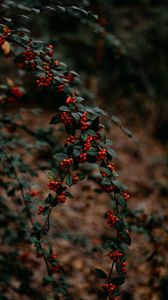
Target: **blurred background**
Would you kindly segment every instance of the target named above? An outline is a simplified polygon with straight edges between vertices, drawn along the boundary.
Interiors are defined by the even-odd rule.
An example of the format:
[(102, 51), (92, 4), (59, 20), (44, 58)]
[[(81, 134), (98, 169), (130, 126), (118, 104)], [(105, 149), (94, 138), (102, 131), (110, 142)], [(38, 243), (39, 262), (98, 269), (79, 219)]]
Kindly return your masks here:
[[(5, 17), (14, 19), (17, 26), (25, 27), (31, 30), (33, 38), (55, 44), (55, 51), (54, 58), (65, 62), (69, 67), (80, 75), (73, 85), (86, 99), (88, 105), (98, 106), (107, 112), (110, 116), (114, 115), (120, 119), (123, 125), (131, 130), (133, 137), (126, 136), (117, 125), (105, 120), (107, 133), (114, 143), (114, 148), (118, 154), (117, 166), (122, 180), (129, 188), (130, 195), (128, 217), (133, 242), (129, 258), (127, 281), (123, 288), (121, 300), (166, 300), (168, 296), (168, 286), (167, 251), (168, 247), (167, 220), (168, 207), (167, 203), (168, 189), (168, 54), (168, 2), (164, 0), (114, 0), (48, 1), (33, 1), (2, 1), (0, 10)], [(57, 251), (62, 257), (62, 263), (66, 266), (69, 277), (70, 290), (75, 299), (82, 300), (93, 300), (100, 299), (94, 284), (94, 266), (103, 267), (107, 263), (100, 249), (101, 244), (107, 234), (105, 225), (99, 221), (107, 206), (106, 200), (103, 194), (96, 194), (96, 187), (88, 182), (84, 182), (74, 191), (75, 199), (57, 212), (54, 220), (59, 233), (51, 235), (53, 245), (57, 244)], [(26, 92), (24, 96), (16, 103), (9, 104), (8, 110), (13, 114), (24, 108), (24, 119), (29, 128), (32, 117), (32, 109), (39, 107), (41, 111), (31, 124), (31, 129), (41, 127), (51, 130), (49, 123), (57, 104), (53, 93), (49, 99), (47, 94), (36, 89), (30, 75), (21, 70), (16, 70), (12, 56), (5, 60), (1, 52), (0, 61), (1, 70), (0, 79), (2, 85), (5, 78), (23, 86)], [(51, 151), (48, 145), (43, 152), (36, 150), (37, 164), (40, 170), (36, 182), (42, 191), (47, 182), (43, 172), (52, 162), (45, 163)], [(34, 7), (36, 11), (29, 18), (26, 12), (26, 7)], [(48, 296), (45, 290), (46, 299), (53, 299), (52, 295)], [(17, 293), (13, 294), (13, 299), (17, 299)]]

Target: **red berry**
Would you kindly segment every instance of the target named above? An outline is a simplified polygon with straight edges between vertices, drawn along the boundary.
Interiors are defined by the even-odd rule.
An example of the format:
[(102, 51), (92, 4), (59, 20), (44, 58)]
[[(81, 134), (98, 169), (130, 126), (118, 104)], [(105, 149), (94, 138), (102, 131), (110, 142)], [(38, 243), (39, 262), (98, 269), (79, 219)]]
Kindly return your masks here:
[(103, 284), (103, 289), (110, 294), (112, 294), (114, 291), (116, 287), (114, 284), (110, 283), (105, 283), (107, 284)]
[(3, 26), (3, 31), (5, 35), (9, 35), (11, 33), (11, 29), (9, 29), (6, 25), (4, 28)]
[(121, 270), (124, 274), (126, 271), (127, 263), (126, 262), (122, 262), (121, 265)]
[(59, 92), (63, 92), (64, 90), (64, 84), (60, 84), (57, 88), (58, 93)]
[(66, 140), (65, 144), (73, 144), (75, 141), (75, 137), (73, 136), (69, 136)]
[(72, 82), (74, 78), (74, 75), (70, 73), (69, 74), (65, 76), (65, 79), (70, 82)]
[(98, 153), (97, 155), (97, 159), (98, 161), (102, 160), (106, 157), (107, 151), (106, 149), (101, 149)]
[(2, 36), (0, 36), (0, 45), (4, 44), (5, 40), (6, 39)]
[(115, 167), (114, 163), (110, 163), (107, 165), (108, 167), (112, 172), (115, 171)]
[(115, 225), (119, 220), (117, 216), (115, 214), (114, 216), (114, 211), (112, 210), (108, 212), (107, 215), (107, 222), (111, 227), (115, 226)]
[(59, 65), (59, 61), (57, 60), (55, 60), (54, 63), (55, 66), (58, 66)]
[(10, 91), (15, 97), (19, 97), (18, 98), (23, 96), (24, 94), (20, 89), (19, 87), (15, 86), (16, 87), (12, 87), (10, 90)]
[(42, 214), (42, 213), (44, 209), (42, 206), (39, 206), (38, 209), (38, 213), (39, 215)]
[(84, 144), (84, 148), (82, 148), (86, 151), (90, 149), (91, 147), (91, 142), (93, 141), (93, 137), (92, 136), (88, 136), (86, 142)]
[(104, 185), (103, 188), (106, 192), (110, 192), (114, 191), (115, 187), (114, 189), (114, 186), (110, 186)]
[(101, 170), (100, 172), (103, 177), (107, 177), (107, 174), (103, 171)]
[(50, 77), (39, 77), (36, 81), (37, 86), (40, 87), (49, 87), (50, 86), (52, 82), (52, 78)]
[(35, 197), (39, 192), (39, 191), (32, 190), (30, 193), (31, 198), (32, 197)]
[(74, 184), (76, 184), (79, 180), (79, 179), (78, 175), (73, 175), (72, 178)]
[(60, 265), (58, 263), (56, 266), (52, 266), (51, 268), (51, 272), (54, 273), (60, 271)]
[(35, 62), (31, 61), (30, 60), (29, 65), (32, 70), (35, 70), (37, 68), (37, 64)]
[(66, 103), (68, 105), (72, 103), (75, 103), (76, 101), (75, 97), (69, 96), (68, 98), (67, 96)]
[(87, 155), (86, 153), (82, 153), (81, 155), (80, 153), (79, 159), (80, 163), (84, 163), (86, 161)]
[(60, 203), (64, 203), (66, 200), (65, 192), (63, 192), (58, 196), (57, 197), (57, 202)]
[(68, 113), (66, 112), (61, 112), (60, 114), (60, 118), (63, 124), (64, 123), (66, 125), (72, 124), (73, 120), (72, 116)]
[(48, 185), (49, 189), (55, 191), (57, 191), (61, 186), (61, 182), (53, 180), (51, 180)]
[(108, 255), (111, 259), (112, 260), (115, 262), (117, 262), (122, 258), (123, 254), (124, 253), (117, 251), (119, 250), (113, 250), (115, 251), (111, 251)]
[(43, 67), (46, 71), (50, 70), (50, 66), (48, 64), (44, 64)]
[(56, 253), (52, 253), (50, 256), (49, 260), (51, 261), (57, 259), (58, 257), (58, 256)]
[(89, 124), (87, 121), (87, 117), (85, 116), (87, 116), (87, 112), (84, 112), (80, 120), (81, 128), (81, 130), (85, 130), (89, 128), (90, 125)]
[(34, 51), (32, 50), (28, 49), (23, 52), (23, 56), (27, 62), (28, 61), (35, 59), (36, 55)]
[(61, 168), (66, 168), (71, 167), (69, 166), (73, 164), (73, 158), (68, 158), (70, 159), (64, 159), (60, 164)]
[(130, 195), (128, 193), (124, 192), (123, 191), (123, 196), (126, 201), (130, 198)]

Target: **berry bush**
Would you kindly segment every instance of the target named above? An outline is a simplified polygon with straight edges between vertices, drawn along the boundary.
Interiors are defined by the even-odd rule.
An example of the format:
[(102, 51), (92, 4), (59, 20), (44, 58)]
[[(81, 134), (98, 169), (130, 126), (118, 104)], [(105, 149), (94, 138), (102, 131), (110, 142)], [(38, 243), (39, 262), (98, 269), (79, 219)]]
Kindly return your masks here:
[[(0, 253), (1, 283), (1, 299), (8, 299), (8, 292), (10, 288), (16, 293), (28, 296), (32, 295), (33, 299), (45, 299), (43, 295), (33, 283), (33, 272), (23, 266), (22, 262), (29, 258), (29, 252), (19, 249), (20, 243), (31, 245), (37, 259), (41, 259), (46, 267), (46, 273), (42, 275), (42, 286), (52, 286), (55, 299), (73, 299), (68, 290), (68, 275), (66, 271), (66, 266), (61, 266), (56, 250), (52, 248), (46, 238), (52, 224), (52, 213), (56, 210), (73, 196), (71, 188), (86, 178), (93, 180), (111, 203), (111, 210), (101, 213), (112, 237), (104, 242), (104, 253), (109, 263), (109, 272), (96, 268), (94, 274), (102, 280), (100, 295), (102, 299), (119, 299), (120, 291), (119, 287), (125, 282), (127, 254), (131, 241), (125, 216), (127, 209), (127, 202), (130, 196), (127, 192), (127, 187), (119, 181), (115, 165), (116, 153), (112, 147), (112, 142), (107, 138), (105, 127), (101, 121), (109, 116), (99, 108), (87, 105), (77, 86), (79, 75), (75, 72), (70, 70), (68, 66), (58, 58), (55, 43), (46, 40), (42, 41), (32, 36), (30, 29), (20, 26), (19, 19), (25, 20), (40, 16), (45, 11), (54, 12), (58, 9), (68, 13), (68, 10), (84, 14), (84, 18), (95, 17), (90, 11), (86, 11), (76, 6), (66, 7), (57, 5), (53, 7), (37, 4), (35, 8), (12, 1), (3, 1), (1, 8), (5, 15), (0, 20), (0, 36), (1, 60), (5, 62), (10, 61), (14, 70), (13, 79), (3, 77), (0, 87), (1, 94), (0, 99), (1, 104), (0, 121), (1, 130), (0, 137), (1, 148), (0, 153), (2, 163), (0, 171), (1, 203), (2, 247)], [(31, 124), (26, 124), (24, 110), (18, 108), (19, 101), (24, 101), (33, 96), (26, 83), (31, 80), (34, 92), (54, 99), (56, 109), (50, 122), (51, 128), (45, 130), (45, 124), (41, 124), (40, 128), (34, 130)], [(48, 195), (41, 202), (38, 189), (31, 189), (39, 168), (48, 175)], [(31, 165), (28, 160), (35, 158), (36, 150), (41, 151), (48, 146), (50, 150), (43, 168), (36, 159)], [(32, 118), (37, 118), (39, 111), (34, 109), (30, 110)], [(13, 9), (16, 4), (19, 11), (18, 15), (13, 16)], [(113, 122), (121, 124), (114, 116)], [(61, 131), (61, 139), (58, 138)]]

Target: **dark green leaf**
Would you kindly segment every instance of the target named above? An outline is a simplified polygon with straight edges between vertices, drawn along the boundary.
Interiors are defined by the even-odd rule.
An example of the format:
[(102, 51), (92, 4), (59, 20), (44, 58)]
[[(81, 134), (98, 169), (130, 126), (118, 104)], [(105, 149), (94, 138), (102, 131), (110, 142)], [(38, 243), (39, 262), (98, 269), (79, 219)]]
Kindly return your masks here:
[(99, 117), (97, 117), (92, 121), (91, 128), (92, 129), (96, 131), (97, 131), (99, 127)]
[(87, 155), (88, 154), (92, 156), (96, 156), (98, 153), (99, 152), (95, 149), (91, 149), (87, 151)]
[(120, 191), (122, 189), (122, 185), (120, 181), (116, 180), (114, 180), (113, 183)]
[(56, 115), (51, 119), (50, 124), (56, 124), (60, 123), (60, 119), (59, 115)]
[(43, 277), (43, 281), (42, 285), (45, 286), (49, 285), (53, 280), (52, 276), (45, 276)]
[(59, 107), (60, 112), (61, 111), (70, 112), (72, 110), (68, 107), (66, 106), (63, 106)]
[(125, 243), (130, 246), (131, 244), (131, 239), (129, 234), (125, 231), (121, 231), (120, 234), (123, 238)]
[(74, 126), (70, 124), (71, 125), (66, 125), (65, 128), (66, 132), (69, 134), (74, 136), (76, 131), (75, 128), (75, 126)]
[(113, 285), (114, 283), (117, 287), (118, 286), (122, 285), (125, 281), (125, 277), (123, 276), (119, 277), (113, 278), (112, 283), (113, 281)]
[(49, 193), (45, 200), (45, 204), (53, 204), (54, 200), (54, 198), (52, 194), (50, 193)]
[(57, 160), (62, 160), (67, 158), (67, 155), (63, 153), (58, 153), (54, 155), (53, 154), (53, 158)]
[(114, 123), (118, 125), (121, 125), (122, 123), (120, 119), (118, 117), (112, 116), (111, 118)]
[(84, 142), (87, 140), (88, 134), (86, 131), (82, 131), (81, 133), (81, 137)]
[(102, 279), (106, 279), (107, 277), (106, 273), (102, 270), (98, 268), (95, 269), (95, 270), (97, 277), (101, 278)]
[(69, 174), (67, 174), (66, 177), (66, 183), (69, 187), (73, 185), (73, 183), (72, 176)]
[(70, 192), (66, 192), (66, 196), (70, 198), (73, 198), (73, 196)]
[(45, 170), (45, 173), (50, 180), (54, 180), (55, 179), (55, 175), (52, 171), (48, 170)]
[(48, 215), (48, 214), (50, 210), (49, 206), (45, 206), (42, 213), (44, 215)]
[(107, 149), (108, 154), (112, 156), (112, 158), (118, 157), (117, 156), (116, 152), (112, 149)]
[(121, 126), (122, 131), (129, 137), (132, 137), (133, 136), (132, 133), (129, 129), (122, 127)]
[(118, 202), (123, 209), (125, 209), (127, 207), (127, 203), (124, 198), (120, 195), (118, 193), (117, 198), (118, 198)]

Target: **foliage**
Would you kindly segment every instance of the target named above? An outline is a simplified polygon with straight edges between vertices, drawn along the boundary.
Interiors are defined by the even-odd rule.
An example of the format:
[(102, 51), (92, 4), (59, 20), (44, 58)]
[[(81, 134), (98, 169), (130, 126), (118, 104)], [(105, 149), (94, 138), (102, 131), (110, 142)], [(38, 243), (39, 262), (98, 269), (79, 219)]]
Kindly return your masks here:
[[(111, 148), (111, 142), (105, 135), (104, 126), (99, 122), (103, 111), (96, 107), (90, 107), (86, 106), (83, 98), (75, 87), (75, 83), (79, 76), (76, 72), (69, 70), (66, 64), (55, 58), (54, 53), (55, 45), (32, 37), (30, 31), (25, 27), (19, 27), (18, 17), (25, 20), (31, 19), (28, 14), (40, 14), (41, 9), (18, 5), (20, 11), (26, 11), (27, 15), (13, 15), (9, 8), (13, 6), (14, 1), (3, 1), (3, 8), (8, 8), (1, 23), (0, 45), (3, 57), (14, 59), (15, 67), (19, 69), (18, 74), (23, 85), (19, 85), (9, 78), (1, 86), (1, 159), (3, 163), (1, 170), (1, 187), (3, 192), (1, 197), (2, 223), (4, 230), (2, 234), (4, 245), (9, 244), (9, 252), (2, 248), (1, 259), (1, 275), (2, 289), (1, 294), (3, 298), (7, 300), (6, 285), (16, 292), (28, 295), (32, 292), (33, 298), (44, 297), (33, 286), (33, 273), (19, 263), (24, 260), (30, 255), (25, 252), (20, 254), (19, 245), (20, 241), (25, 243), (34, 245), (37, 258), (42, 258), (46, 266), (46, 274), (43, 278), (43, 286), (51, 285), (56, 299), (71, 299), (67, 287), (64, 268), (60, 265), (57, 255), (48, 244), (46, 236), (50, 228), (52, 213), (69, 198), (74, 197), (71, 193), (71, 187), (91, 174), (87, 170), (87, 166), (91, 166), (91, 172), (97, 170), (96, 183), (112, 202), (112, 209), (105, 214), (105, 219), (111, 230), (115, 233), (113, 237), (105, 242), (105, 249), (112, 266), (108, 275), (101, 269), (96, 269), (97, 276), (104, 280), (102, 297), (114, 299), (119, 295), (119, 286), (123, 284), (125, 280), (127, 251), (131, 241), (124, 217), (126, 211), (129, 195), (126, 191), (127, 187), (118, 180), (114, 162), (116, 155), (115, 151)], [(55, 146), (53, 132), (52, 130), (39, 129), (35, 131), (31, 129), (25, 124), (23, 111), (19, 114), (9, 113), (9, 105), (15, 105), (16, 100), (25, 97), (27, 88), (23, 88), (27, 71), (35, 84), (36, 88), (49, 97), (54, 95), (56, 102), (56, 112), (50, 123), (54, 124), (57, 132), (61, 131), (64, 139)], [(49, 180), (48, 187), (51, 192), (46, 197), (39, 206), (38, 192), (30, 188), (39, 166), (30, 167), (27, 155), (35, 148), (41, 150), (49, 144), (52, 148), (52, 155), (54, 159), (51, 170), (46, 170)], [(90, 17), (91, 13), (85, 12), (77, 7), (72, 9)], [(19, 281), (19, 288), (15, 288), (13, 284), (14, 279)], [(12, 259), (14, 263), (12, 269), (10, 268)], [(11, 245), (15, 244), (15, 252)]]

